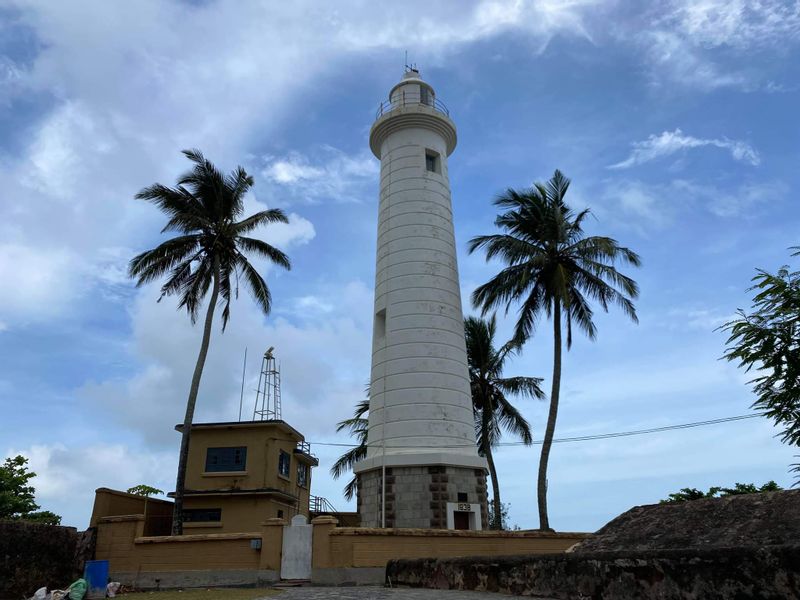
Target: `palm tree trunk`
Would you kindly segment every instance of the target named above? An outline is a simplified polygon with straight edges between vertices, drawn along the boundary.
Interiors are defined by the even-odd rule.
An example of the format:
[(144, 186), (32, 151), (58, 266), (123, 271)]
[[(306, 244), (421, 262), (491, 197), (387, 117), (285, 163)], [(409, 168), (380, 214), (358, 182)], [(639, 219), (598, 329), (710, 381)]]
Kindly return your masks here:
[(172, 527), (172, 535), (183, 535), (183, 499), (191, 429), (200, 382), (208, 351), (215, 307), (218, 299), (219, 289), (219, 266), (215, 263), (212, 291), (205, 319), (203, 335), (200, 350), (193, 375), (182, 430), (181, 443), (175, 493)]
[[(487, 460), (493, 491), (493, 522), (489, 524), (490, 528), (498, 530), (502, 529), (501, 501), (500, 499), (499, 482), (495, 468), (491, 446), (488, 442), (482, 450)], [(492, 408), (490, 399), (488, 399), (489, 393), (484, 387), (484, 399), (481, 418), (481, 426), (483, 430), (483, 440), (489, 440), (489, 430), (490, 412)]]
[(490, 525), (491, 529), (499, 530), (503, 529), (502, 524), (502, 507), (499, 486), (499, 481), (495, 467), (491, 448), (487, 448), (485, 454), (488, 464), (493, 492), (493, 521)]
[(554, 301), (553, 319), (554, 329), (554, 352), (553, 375), (549, 411), (539, 464), (537, 490), (540, 530), (552, 530), (549, 524), (547, 505), (547, 469), (557, 417), (560, 391), (561, 365), (562, 342), (561, 337), (561, 307), (559, 301)]

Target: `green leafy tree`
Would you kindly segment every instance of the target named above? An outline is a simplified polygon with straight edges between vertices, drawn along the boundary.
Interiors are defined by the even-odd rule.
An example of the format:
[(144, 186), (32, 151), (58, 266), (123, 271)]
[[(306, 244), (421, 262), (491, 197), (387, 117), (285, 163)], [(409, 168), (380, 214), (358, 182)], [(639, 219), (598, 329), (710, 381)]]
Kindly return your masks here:
[(35, 501), (35, 488), (29, 483), (37, 474), (27, 469), (28, 459), (20, 455), (6, 459), (0, 469), (0, 519), (15, 520), (21, 520), (53, 525), (60, 525), (61, 517), (49, 511), (39, 511), (40, 507)]
[[(728, 333), (727, 346), (723, 358), (736, 363), (747, 372), (754, 371), (757, 375), (750, 382), (757, 397), (752, 407), (774, 422), (781, 430), (780, 437), (783, 442), (795, 446), (800, 446), (800, 271), (791, 271), (788, 266), (782, 266), (775, 275), (759, 269), (753, 279), (754, 284), (748, 291), (756, 292), (750, 312), (738, 310), (738, 318), (723, 325), (722, 330)], [(800, 256), (800, 248), (793, 248), (792, 256)], [(793, 471), (800, 473), (800, 465), (795, 465)]]
[(516, 408), (512, 405), (506, 396), (516, 396), (543, 399), (544, 395), (540, 387), (542, 379), (531, 377), (502, 377), (505, 364), (514, 349), (513, 344), (507, 344), (499, 349), (495, 347), (496, 319), (494, 313), (488, 320), (470, 316), (465, 318), (465, 330), (467, 357), (476, 434), (479, 453), (487, 459), (493, 491), (493, 509), (490, 516), (490, 528), (495, 529), (504, 529), (502, 504), (498, 477), (493, 455), (493, 450), (500, 441), (504, 429), (513, 435), (520, 438), (525, 445), (532, 445), (532, 436), (529, 424)]
[(669, 494), (668, 498), (660, 501), (661, 504), (684, 502), (689, 501), (706, 498), (713, 498), (764, 492), (779, 491), (783, 489), (776, 482), (771, 480), (759, 487), (751, 483), (748, 484), (736, 483), (733, 488), (728, 488), (716, 486), (709, 488), (707, 493), (695, 488), (683, 488), (678, 492)]
[[(366, 457), (367, 451), (367, 445), (369, 397), (358, 402), (353, 417), (339, 422), (336, 429), (337, 433), (346, 430), (357, 440), (358, 444), (341, 455), (331, 468), (330, 472), (334, 479), (337, 479), (346, 473), (351, 471), (356, 462)], [(344, 487), (343, 492), (345, 498), (349, 501), (354, 497), (357, 489), (357, 477), (353, 476)]]
[(520, 304), (512, 342), (520, 347), (532, 336), (539, 320), (544, 316), (552, 320), (554, 361), (550, 404), (537, 476), (537, 492), (540, 526), (544, 531), (550, 529), (547, 507), (547, 469), (556, 423), (560, 397), (563, 328), (566, 328), (566, 348), (571, 348), (573, 324), (593, 341), (597, 334), (590, 301), (596, 301), (606, 312), (610, 304), (615, 304), (634, 321), (638, 321), (632, 300), (638, 296), (638, 287), (634, 280), (620, 273), (615, 266), (619, 262), (638, 267), (641, 262), (637, 254), (608, 237), (585, 235), (582, 225), (591, 212), (587, 209), (576, 213), (563, 201), (571, 182), (557, 169), (548, 183), (537, 183), (532, 188), (520, 190), (509, 189), (495, 200), (494, 204), (504, 210), (494, 221), (501, 233), (474, 237), (469, 243), (470, 253), (483, 248), (487, 260), (498, 259), (506, 265), (497, 275), (474, 291), (472, 298), (474, 305), (481, 308), (484, 314), (496, 307), (504, 307), (507, 313), (514, 304)]
[(144, 484), (140, 484), (127, 489), (127, 493), (145, 497), (149, 497), (155, 495), (164, 494), (163, 490)]
[(209, 346), (214, 313), (218, 303), (222, 306), (222, 331), (230, 319), (230, 300), (238, 295), (238, 285), (241, 280), (249, 289), (255, 301), (266, 315), (271, 311), (271, 294), (265, 281), (247, 258), (247, 254), (258, 256), (286, 269), (290, 269), (290, 261), (283, 252), (264, 241), (247, 235), (264, 225), (289, 222), (280, 209), (264, 210), (243, 219), (243, 200), (255, 181), (241, 166), (225, 176), (197, 150), (185, 150), (184, 154), (195, 166), (178, 179), (176, 188), (155, 184), (141, 190), (135, 197), (153, 203), (169, 218), (162, 232), (174, 232), (178, 234), (155, 248), (139, 254), (130, 261), (129, 274), (141, 286), (166, 276), (166, 281), (161, 288), (161, 296), (178, 295), (180, 308), (186, 308), (192, 323), (196, 322), (203, 301), (210, 289), (201, 344), (189, 391), (183, 425), (176, 486), (172, 531), (176, 536), (182, 534), (182, 516), (185, 476), (191, 428), (201, 378)]

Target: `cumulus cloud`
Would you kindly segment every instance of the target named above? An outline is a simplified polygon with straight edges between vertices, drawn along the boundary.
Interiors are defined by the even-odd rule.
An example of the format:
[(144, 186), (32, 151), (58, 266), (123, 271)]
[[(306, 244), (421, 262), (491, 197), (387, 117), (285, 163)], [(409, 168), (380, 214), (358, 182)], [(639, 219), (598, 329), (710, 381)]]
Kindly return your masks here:
[[(266, 317), (246, 298), (232, 305), (231, 319), (225, 333), (214, 327), (198, 401), (196, 421), (222, 421), (238, 419), (243, 352), (248, 347), (248, 370), (244, 399), (244, 418), (252, 418), (261, 352), (273, 345), (282, 368), (284, 417), (290, 422), (302, 424), (303, 433), (332, 434), (334, 421), (348, 414), (360, 396), (369, 371), (372, 290), (356, 279), (343, 284), (323, 286), (316, 295), (299, 299), (295, 305), (299, 310)], [(142, 366), (129, 376), (92, 382), (84, 386), (79, 395), (93, 406), (100, 406), (114, 423), (156, 445), (171, 444), (177, 437), (171, 426), (182, 421), (186, 397), (200, 342), (201, 328), (192, 326), (185, 313), (176, 313), (174, 301), (166, 299), (157, 304), (158, 290), (149, 288), (136, 298), (131, 316), (134, 328), (130, 362)], [(324, 412), (318, 411), (321, 401), (327, 406)], [(326, 303), (308, 298), (328, 298)], [(308, 310), (310, 305), (325, 310)], [(275, 283), (267, 279), (274, 292)]]
[(608, 169), (625, 169), (671, 155), (684, 150), (709, 146), (728, 150), (734, 160), (748, 163), (753, 166), (760, 164), (760, 156), (754, 148), (745, 142), (726, 138), (712, 139), (697, 138), (683, 133), (679, 128), (672, 131), (665, 131), (658, 135), (652, 134), (644, 141), (632, 143), (633, 150), (628, 158), (618, 163), (609, 166)]
[(87, 527), (94, 499), (94, 490), (99, 487), (109, 487), (124, 490), (139, 484), (146, 484), (167, 491), (174, 487), (174, 471), (177, 465), (177, 453), (170, 451), (152, 451), (142, 452), (125, 444), (113, 443), (80, 444), (70, 445), (59, 442), (52, 444), (40, 444), (22, 448), (4, 448), (7, 456), (23, 455), (29, 459), (28, 467), (37, 475), (31, 482), (36, 490), (36, 500), (43, 510), (50, 510), (62, 516), (62, 523), (83, 529)]

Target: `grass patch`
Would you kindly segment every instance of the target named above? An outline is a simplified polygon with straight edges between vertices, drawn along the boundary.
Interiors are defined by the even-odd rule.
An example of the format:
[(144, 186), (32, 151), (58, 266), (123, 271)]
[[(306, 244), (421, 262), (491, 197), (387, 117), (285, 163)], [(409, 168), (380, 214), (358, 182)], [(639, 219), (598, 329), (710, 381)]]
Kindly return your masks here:
[(138, 592), (117, 596), (122, 600), (129, 598), (133, 600), (251, 600), (279, 594), (279, 590), (263, 588), (211, 588), (209, 589), (199, 589), (175, 590), (152, 592)]

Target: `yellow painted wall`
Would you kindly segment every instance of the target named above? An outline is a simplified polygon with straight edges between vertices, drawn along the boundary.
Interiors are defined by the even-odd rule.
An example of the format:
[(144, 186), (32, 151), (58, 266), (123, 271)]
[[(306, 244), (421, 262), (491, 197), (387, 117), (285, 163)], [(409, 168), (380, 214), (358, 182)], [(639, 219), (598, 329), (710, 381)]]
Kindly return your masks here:
[[(464, 556), (497, 556), (521, 554), (561, 553), (590, 534), (566, 533), (467, 531), (404, 529), (337, 528), (335, 518), (323, 516), (314, 520), (312, 565), (316, 568), (383, 567), (390, 559), (407, 558), (442, 558)], [(201, 570), (279, 569), (284, 519), (269, 519), (257, 530), (241, 533), (220, 533), (157, 537), (142, 536), (145, 518), (141, 515), (99, 518), (96, 558), (109, 560), (111, 573), (158, 572)], [(250, 540), (259, 538), (263, 541), (261, 550), (251, 549)]]
[(288, 521), (297, 514), (297, 508), (271, 497), (254, 495), (236, 496), (186, 497), (183, 503), (186, 509), (205, 508), (221, 508), (221, 523), (198, 523), (188, 522), (184, 523), (184, 533), (188, 534), (203, 533), (226, 533), (258, 530), (262, 522), (269, 518), (278, 518), (278, 510), (282, 510), (284, 519)]
[[(538, 532), (494, 532), (398, 529), (332, 528), (327, 536), (318, 532), (314, 539), (314, 567), (320, 568), (333, 567), (383, 567), (390, 559), (411, 558), (446, 558), (464, 556), (498, 556), (520, 554), (543, 554), (563, 552), (576, 543), (586, 538), (588, 534), (546, 534)], [(325, 549), (326, 537), (328, 545)]]
[(169, 535), (173, 508), (172, 502), (154, 498), (147, 498), (107, 488), (98, 488), (95, 493), (95, 499), (89, 527), (94, 527), (100, 518), (111, 516), (144, 514), (146, 522), (144, 530), (145, 535)]
[(108, 560), (111, 573), (190, 571), (188, 570), (223, 570), (258, 569), (261, 552), (250, 547), (250, 539), (261, 538), (261, 531), (247, 533), (146, 537), (137, 535), (137, 527), (142, 522), (135, 515), (127, 520), (115, 520), (101, 519), (98, 525), (96, 558)]

